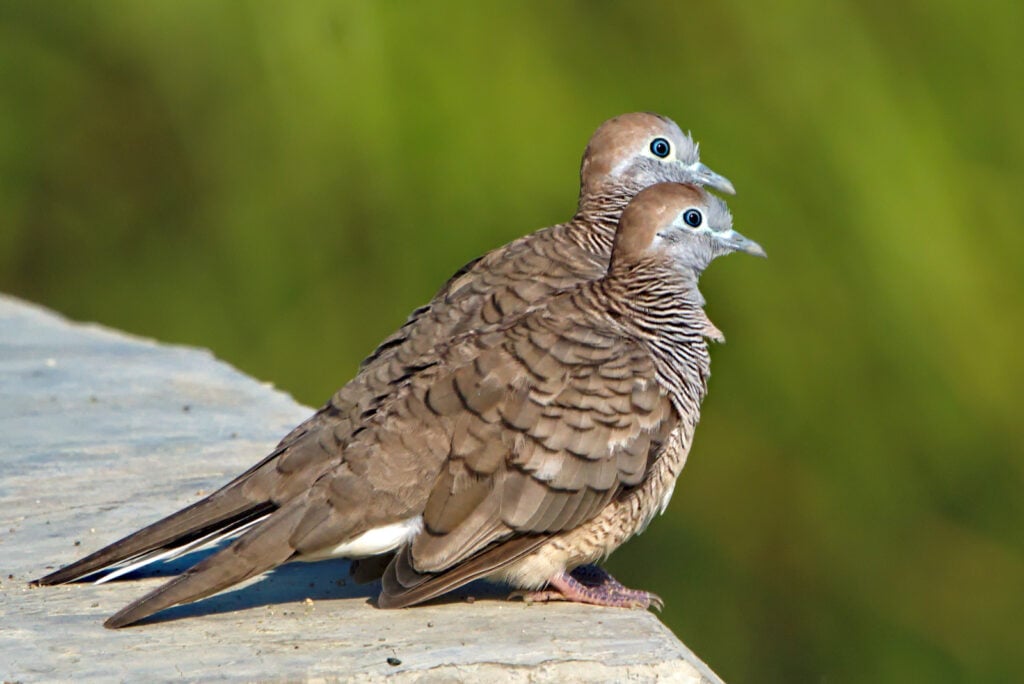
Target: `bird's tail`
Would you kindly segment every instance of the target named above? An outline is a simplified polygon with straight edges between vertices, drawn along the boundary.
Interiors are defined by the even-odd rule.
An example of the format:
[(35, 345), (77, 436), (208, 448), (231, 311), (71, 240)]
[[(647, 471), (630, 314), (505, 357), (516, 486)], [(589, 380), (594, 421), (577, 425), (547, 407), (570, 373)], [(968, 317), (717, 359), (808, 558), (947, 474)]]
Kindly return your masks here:
[(247, 497), (237, 488), (224, 488), (206, 498), (125, 537), (61, 569), (33, 581), (33, 585), (52, 585), (70, 582), (126, 562), (131, 564), (104, 578), (109, 579), (154, 561), (178, 555), (196, 547), (239, 532), (272, 512), (277, 506), (269, 501), (257, 502)]
[(244, 534), (223, 550), (206, 558), (181, 575), (132, 603), (109, 618), (103, 625), (108, 628), (115, 629), (130, 625), (169, 607), (201, 599), (286, 562), (295, 555), (295, 550), (289, 542), (289, 537), (303, 511), (295, 507), (288, 507), (277, 512)]
[(33, 585), (55, 585), (73, 581), (102, 570), (127, 564), (99, 581), (105, 581), (157, 560), (174, 557), (199, 546), (238, 534), (263, 519), (303, 491), (329, 464), (319, 440), (315, 438), (318, 414), (297, 428), (279, 444), (277, 448), (258, 463), (207, 497), (85, 557), (55, 572), (33, 581)]

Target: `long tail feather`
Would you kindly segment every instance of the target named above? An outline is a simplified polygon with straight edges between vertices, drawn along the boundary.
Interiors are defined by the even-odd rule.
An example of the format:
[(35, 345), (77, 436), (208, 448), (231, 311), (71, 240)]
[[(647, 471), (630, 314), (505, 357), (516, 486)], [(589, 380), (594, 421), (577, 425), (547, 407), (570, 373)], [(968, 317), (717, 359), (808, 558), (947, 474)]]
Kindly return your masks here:
[(165, 549), (158, 549), (127, 561), (94, 581), (95, 584), (103, 584), (154, 563), (172, 560), (180, 557), (194, 550), (208, 545), (212, 546), (228, 538), (240, 535), (248, 529), (266, 519), (271, 514), (267, 513), (250, 521), (217, 530), (186, 544)]
[(278, 512), (237, 539), (228, 547), (198, 563), (181, 575), (132, 603), (108, 619), (103, 625), (112, 629), (125, 627), (172, 606), (199, 600), (284, 563), (294, 557), (295, 551), (289, 542), (289, 536), (304, 512), (301, 508), (293, 507)]
[(231, 491), (225, 489), (117, 541), (59, 570), (33, 581), (34, 585), (52, 585), (70, 582), (122, 563), (136, 561), (169, 550), (175, 552), (184, 547), (193, 548), (196, 541), (224, 534), (233, 534), (274, 510), (277, 506), (270, 502), (254, 502), (237, 490)]

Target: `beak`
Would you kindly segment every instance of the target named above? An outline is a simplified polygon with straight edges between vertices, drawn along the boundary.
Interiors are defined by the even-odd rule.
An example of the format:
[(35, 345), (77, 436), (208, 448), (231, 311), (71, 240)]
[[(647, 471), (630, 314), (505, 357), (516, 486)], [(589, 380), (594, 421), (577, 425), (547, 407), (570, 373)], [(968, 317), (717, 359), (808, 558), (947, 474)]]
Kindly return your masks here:
[(724, 232), (714, 234), (715, 239), (734, 251), (741, 251), (758, 257), (767, 258), (765, 250), (757, 243), (734, 230), (731, 229)]
[(725, 177), (715, 172), (701, 162), (697, 162), (687, 167), (697, 182), (701, 184), (730, 195), (736, 194), (733, 184)]

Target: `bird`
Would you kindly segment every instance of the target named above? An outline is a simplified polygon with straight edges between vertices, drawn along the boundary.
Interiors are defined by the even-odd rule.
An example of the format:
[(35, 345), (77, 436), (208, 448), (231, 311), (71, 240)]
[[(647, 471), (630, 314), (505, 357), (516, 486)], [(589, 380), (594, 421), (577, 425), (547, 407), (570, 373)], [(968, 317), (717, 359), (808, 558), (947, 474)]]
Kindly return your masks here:
[(574, 575), (572, 570), (598, 562), (643, 528), (667, 505), (690, 447), (710, 373), (708, 341), (720, 335), (705, 314), (697, 279), (714, 258), (736, 251), (765, 256), (763, 248), (734, 229), (726, 203), (693, 184), (660, 183), (640, 191), (623, 212), (605, 276), (564, 289), (493, 327), (467, 331), (438, 346), (431, 360), (407, 368), (342, 446), (346, 458), (224, 548), (107, 619), (106, 627), (125, 627), (168, 607), (201, 599), (293, 559), (330, 553), (389, 528), (403, 528), (403, 539), (383, 574), (378, 606), (396, 609), (427, 601), (481, 577), (523, 589), (527, 599), (561, 599), (606, 606), (647, 607), (661, 600), (649, 592), (627, 588), (603, 571)]
[[(499, 323), (560, 288), (600, 276), (606, 268), (616, 222), (626, 204), (640, 189), (661, 181), (681, 181), (706, 185), (727, 193), (735, 193), (731, 183), (699, 161), (699, 146), (670, 119), (654, 114), (634, 112), (605, 121), (590, 138), (581, 163), (578, 209), (570, 221), (530, 234), (465, 265), (448, 280), (431, 302), (413, 312), (405, 324), (364, 360), (356, 377), (335, 394), (316, 414), (289, 433), (267, 457), (204, 499), (34, 582), (40, 585), (60, 584), (115, 568), (99, 581), (106, 581), (154, 561), (180, 555), (196, 547), (241, 533), (305, 491), (322, 474), (345, 458), (340, 446), (360, 426), (363, 415), (375, 411), (378, 398), (386, 395), (390, 387), (411, 368), (429, 358), (437, 345), (469, 330)], [(412, 530), (388, 527), (337, 553), (351, 557), (371, 557), (391, 553)]]
[[(587, 144), (580, 168), (580, 187), (577, 211), (569, 221), (532, 233), (466, 264), (456, 272), (427, 304), (413, 311), (404, 325), (384, 341), (362, 362), (359, 372), (318, 411), (284, 437), (265, 458), (205, 498), (33, 582), (38, 585), (63, 584), (111, 569), (100, 581), (108, 581), (143, 566), (237, 534), (300, 494), (319, 476), (343, 457), (337, 446), (360, 425), (360, 418), (419, 357), (429, 356), (436, 345), (466, 331), (501, 322), (558, 289), (601, 276), (607, 266), (616, 223), (627, 203), (639, 190), (664, 180), (702, 184), (730, 194), (735, 192), (730, 181), (700, 162), (699, 146), (670, 119), (656, 114), (637, 112), (614, 117), (600, 125)], [(376, 548), (369, 544), (360, 555), (373, 556)]]

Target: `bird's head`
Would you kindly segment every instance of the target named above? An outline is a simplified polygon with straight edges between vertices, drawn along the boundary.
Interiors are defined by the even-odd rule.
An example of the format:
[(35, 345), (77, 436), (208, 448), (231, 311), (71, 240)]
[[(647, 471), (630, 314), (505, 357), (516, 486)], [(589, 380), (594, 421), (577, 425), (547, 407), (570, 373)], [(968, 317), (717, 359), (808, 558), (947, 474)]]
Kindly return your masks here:
[(670, 119), (651, 113), (630, 113), (613, 118), (602, 124), (591, 138), (584, 154), (581, 169), (581, 197), (608, 191), (609, 187), (624, 186), (634, 192), (660, 182), (676, 182), (705, 185), (728, 194), (736, 194), (732, 183), (700, 162), (698, 145)]
[(659, 183), (638, 193), (623, 212), (616, 235), (611, 263), (634, 263), (653, 256), (665, 258), (682, 270), (700, 272), (716, 257), (736, 251), (740, 251), (763, 257), (767, 256), (762, 247), (733, 229), (731, 215), (725, 202), (695, 185), (675, 183)]

